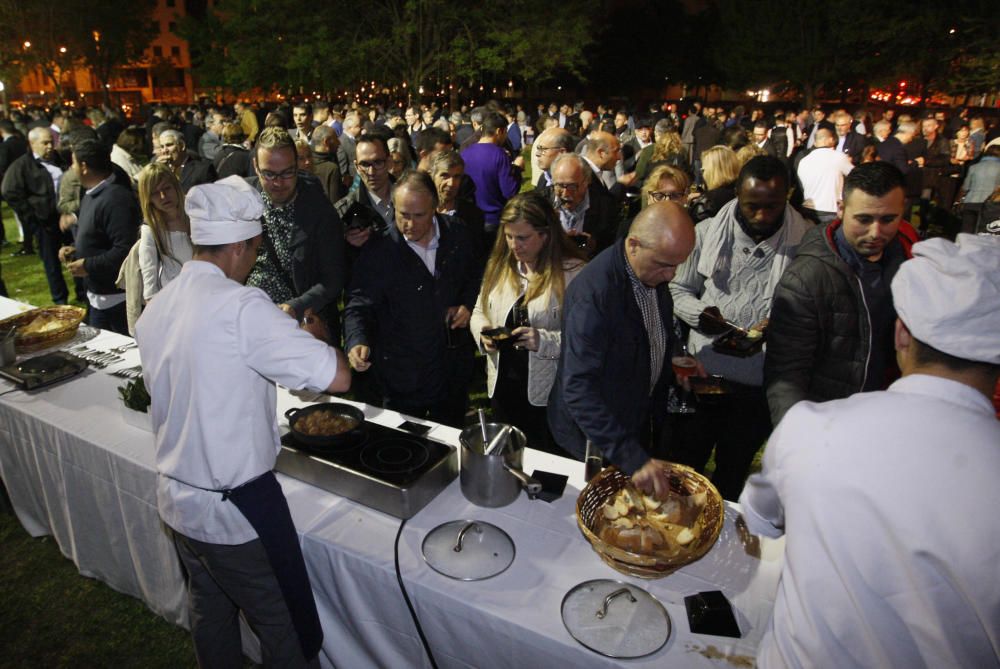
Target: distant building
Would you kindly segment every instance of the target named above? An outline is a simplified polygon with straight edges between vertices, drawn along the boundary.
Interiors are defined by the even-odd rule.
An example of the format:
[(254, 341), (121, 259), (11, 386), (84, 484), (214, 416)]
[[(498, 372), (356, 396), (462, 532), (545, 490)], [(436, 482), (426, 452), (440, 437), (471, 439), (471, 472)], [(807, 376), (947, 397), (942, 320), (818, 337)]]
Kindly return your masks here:
[[(190, 14), (201, 15), (218, 0), (157, 0), (152, 15), (156, 35), (145, 52), (142, 60), (115, 69), (109, 86), (112, 103), (130, 108), (143, 103), (158, 101), (173, 103), (191, 102), (194, 97), (194, 84), (191, 71), (191, 55), (187, 41), (175, 34), (177, 26), (182, 19)], [(102, 83), (87, 67), (78, 66), (67, 70), (62, 75), (63, 99), (66, 103), (97, 104), (104, 102)], [(27, 74), (21, 79), (20, 90), (24, 104), (53, 103), (56, 93), (52, 82), (38, 69)], [(95, 40), (100, 38), (99, 33), (95, 33)]]

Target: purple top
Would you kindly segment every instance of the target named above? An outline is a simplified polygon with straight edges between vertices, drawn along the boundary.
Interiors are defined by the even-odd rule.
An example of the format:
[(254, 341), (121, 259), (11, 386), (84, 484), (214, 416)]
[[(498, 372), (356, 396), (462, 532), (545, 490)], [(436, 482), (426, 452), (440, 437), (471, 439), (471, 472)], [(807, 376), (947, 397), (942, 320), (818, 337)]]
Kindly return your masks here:
[(484, 214), (484, 223), (486, 228), (494, 228), (498, 225), (500, 213), (506, 202), (520, 191), (520, 172), (514, 168), (508, 155), (504, 150), (492, 143), (476, 143), (463, 150), (461, 155), (465, 163), (465, 174), (472, 180), (476, 187), (476, 204)]

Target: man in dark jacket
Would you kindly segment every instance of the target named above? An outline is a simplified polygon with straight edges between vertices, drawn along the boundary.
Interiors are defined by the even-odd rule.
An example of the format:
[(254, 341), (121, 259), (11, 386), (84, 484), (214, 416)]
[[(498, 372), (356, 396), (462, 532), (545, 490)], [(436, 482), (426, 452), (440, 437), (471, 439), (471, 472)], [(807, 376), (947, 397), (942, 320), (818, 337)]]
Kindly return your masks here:
[(87, 323), (92, 326), (128, 335), (125, 293), (115, 285), (121, 266), (138, 237), (141, 220), (141, 214), (129, 180), (114, 172), (108, 148), (98, 139), (87, 139), (73, 144), (73, 168), (78, 173), (81, 185), (85, 190), (78, 215), (75, 246), (61, 248), (59, 254), (72, 276), (85, 278), (88, 306)]
[(373, 235), (363, 248), (356, 262), (345, 308), (345, 349), (352, 367), (360, 373), (372, 369), (377, 378), (385, 407), (410, 415), (427, 418), (456, 427), (463, 426), (469, 381), (473, 372), (474, 345), (467, 326), (478, 294), (481, 273), (472, 244), (463, 225), (449, 225), (436, 213), (437, 195), (433, 180), (422, 171), (406, 171), (393, 191), (395, 222), (386, 235)]
[(222, 130), (222, 144), (215, 156), (213, 165), (218, 181), (230, 176), (251, 177), (255, 176), (252, 159), (244, 144), (247, 136), (239, 123), (226, 122)]
[(187, 145), (181, 132), (169, 128), (159, 134), (159, 160), (171, 166), (180, 181), (182, 191), (186, 193), (192, 186), (215, 182), (216, 174), (212, 163), (196, 154), (186, 150)]
[(842, 112), (836, 116), (834, 122), (837, 140), (836, 150), (846, 154), (854, 165), (861, 164), (863, 152), (867, 142), (864, 136), (851, 129), (853, 121), (852, 117), (847, 112)]
[(66, 304), (68, 297), (68, 291), (59, 262), (58, 256), (62, 238), (57, 207), (58, 185), (64, 172), (61, 160), (54, 148), (53, 136), (49, 128), (33, 128), (28, 134), (29, 150), (11, 163), (2, 180), (2, 196), (15, 212), (24, 230), (25, 245), (22, 251), (30, 252), (31, 240), (37, 241), (39, 254), (41, 258), (53, 303)]
[[(5, 120), (0, 120), (0, 184), (6, 171), (13, 161), (26, 153), (28, 148), (28, 144), (24, 137), (15, 127), (12, 122)], [(6, 245), (4, 226), (0, 225), (0, 246)], [(30, 240), (25, 239), (26, 243)]]
[(892, 330), (895, 317), (889, 285), (901, 263), (908, 258), (917, 233), (903, 220), (904, 178), (897, 168), (883, 161), (859, 165), (845, 179), (839, 219), (811, 230), (805, 235), (796, 257), (783, 274), (774, 293), (763, 374), (773, 423), (776, 427), (787, 410), (799, 400), (823, 401), (846, 397), (857, 392), (885, 389), (895, 373)]
[(329, 344), (338, 345), (340, 332), (340, 320), (337, 306), (346, 281), (344, 232), (340, 219), (315, 177), (297, 171), (297, 155), (294, 143), (285, 128), (269, 127), (259, 133), (254, 150), (254, 166), (257, 176), (247, 180), (261, 192), (265, 207), (263, 219), (263, 239), (257, 260), (247, 280), (247, 285), (259, 287), (284, 311), (297, 320), (309, 323), (313, 317), (322, 318), (329, 332), (310, 328), (313, 333), (330, 339)]
[(373, 231), (380, 235), (389, 229), (395, 222), (392, 199), (393, 178), (388, 170), (389, 153), (386, 139), (377, 133), (360, 136), (354, 147), (356, 157), (355, 168), (360, 175), (360, 185), (334, 204), (345, 225), (347, 243), (356, 248), (360, 248), (367, 242)]
[(915, 124), (905, 122), (900, 124), (893, 136), (887, 138), (882, 142), (878, 144), (876, 149), (879, 160), (894, 165), (906, 176), (916, 164), (907, 158), (905, 145), (912, 143), (916, 130)]
[(564, 301), (562, 346), (556, 378), (548, 400), (548, 422), (557, 445), (582, 460), (589, 441), (613, 464), (632, 477), (636, 484), (662, 498), (668, 487), (665, 462), (650, 457), (648, 450), (661, 421), (671, 379), (671, 341), (672, 301), (667, 285), (695, 245), (694, 227), (684, 208), (671, 201), (651, 204), (636, 217), (627, 237), (596, 256), (567, 288)]
[(311, 146), (314, 160), (313, 170), (330, 202), (334, 204), (341, 199), (346, 191), (337, 157), (340, 141), (334, 129), (326, 125), (319, 125), (313, 131), (311, 137)]

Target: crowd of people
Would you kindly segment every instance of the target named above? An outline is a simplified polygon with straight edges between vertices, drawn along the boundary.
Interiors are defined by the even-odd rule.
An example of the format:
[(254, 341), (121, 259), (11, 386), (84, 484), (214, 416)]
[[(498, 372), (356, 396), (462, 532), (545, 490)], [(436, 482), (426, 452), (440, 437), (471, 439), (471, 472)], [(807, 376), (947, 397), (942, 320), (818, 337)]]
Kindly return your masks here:
[[(70, 299), (62, 268), (68, 269), (91, 325), (138, 336), (151, 388), (166, 483), (160, 488), (184, 563), (195, 569), (215, 535), (186, 519), (185, 481), (207, 493), (253, 480), (274, 464), (263, 441), (254, 471), (219, 454), (221, 477), (186, 469), (173, 454), (185, 422), (205, 420), (167, 403), (180, 381), (169, 368), (181, 359), (211, 386), (226, 375), (227, 365), (180, 349), (169, 336), (176, 317), (178, 332), (196, 350), (195, 316), (216, 314), (230, 325), (220, 350), (247, 352), (237, 373), (320, 390), (347, 388), (365, 402), (458, 427), (466, 425), (477, 365), (485, 365), (486, 389), (494, 417), (522, 429), (532, 447), (581, 459), (596, 452), (655, 495), (670, 489), (670, 461), (707, 472), (725, 499), (739, 499), (756, 455), (781, 423), (780, 441), (743, 495), (748, 514), (762, 533), (785, 529), (782, 459), (790, 433), (825, 429), (803, 409), (828, 402), (898, 387), (900, 375), (939, 375), (992, 396), (1000, 366), (997, 347), (983, 334), (999, 312), (995, 279), (1000, 257), (1000, 140), (996, 121), (969, 112), (914, 114), (823, 109), (765, 111), (692, 102), (684, 111), (667, 102), (637, 111), (575, 105), (362, 108), (315, 101), (266, 109), (255, 105), (155, 107), (144, 125), (130, 125), (110, 110), (40, 112), (0, 121), (2, 193), (24, 232), (19, 254), (38, 253), (56, 305)], [(920, 312), (918, 288), (934, 284), (920, 273), (954, 270), (958, 277), (938, 283), (975, 296), (979, 303), (939, 298)], [(719, 380), (724, 391), (696, 402), (676, 366)], [(775, 613), (776, 652), (787, 662), (800, 650), (780, 626), (784, 610)], [(994, 655), (1000, 647), (998, 596), (983, 619)], [(735, 353), (718, 342), (728, 333), (767, 341)], [(337, 350), (335, 355), (297, 332), (284, 355), (276, 343), (295, 327)], [(960, 241), (921, 242), (937, 216), (946, 222), (934, 232)], [(997, 440), (997, 426), (977, 425), (973, 442)], [(989, 656), (981, 639), (972, 639), (968, 658)], [(954, 268), (912, 259), (955, 257)], [(253, 533), (244, 528), (219, 543), (236, 543)], [(219, 397), (217, 411), (240, 415), (228, 400)], [(261, 320), (259, 332), (242, 332), (252, 314)], [(202, 638), (198, 650), (212, 658), (213, 639)], [(262, 296), (278, 308), (264, 315)], [(235, 290), (226, 279), (260, 290)], [(985, 399), (967, 400), (981, 414)], [(949, 326), (935, 324), (935, 307)]]

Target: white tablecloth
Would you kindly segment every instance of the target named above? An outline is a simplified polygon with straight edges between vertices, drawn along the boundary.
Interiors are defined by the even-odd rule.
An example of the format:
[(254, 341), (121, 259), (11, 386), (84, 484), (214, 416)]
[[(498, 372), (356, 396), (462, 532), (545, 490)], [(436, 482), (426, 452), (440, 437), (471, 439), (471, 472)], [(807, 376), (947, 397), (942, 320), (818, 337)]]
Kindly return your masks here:
[[(551, 504), (522, 497), (505, 509), (481, 509), (464, 500), (457, 480), (407, 523), (400, 541), (399, 560), (404, 582), (439, 667), (600, 667), (621, 665), (581, 647), (565, 630), (559, 613), (563, 595), (580, 582), (596, 578), (616, 579), (644, 588), (663, 602), (674, 625), (668, 645), (650, 656), (627, 662), (631, 666), (733, 666), (722, 655), (752, 657), (772, 609), (784, 543), (763, 541), (761, 559), (746, 554), (734, 528), (739, 509), (729, 505), (722, 537), (707, 557), (665, 578), (650, 581), (623, 576), (603, 564), (576, 527), (574, 503), (582, 482), (583, 464), (528, 451), (524, 468), (568, 472), (572, 480), (563, 497)], [(187, 613), (181, 571), (171, 543), (161, 526), (155, 504), (155, 476), (152, 434), (123, 423), (115, 390), (123, 381), (92, 368), (71, 381), (32, 393), (16, 392), (0, 397), (0, 472), (20, 522), (34, 536), (52, 534), (65, 555), (84, 573), (138, 598), (169, 621), (187, 626)], [(429, 666), (396, 582), (393, 546), (400, 520), (290, 478), (278, 475), (299, 531), (325, 634), (322, 664), (353, 668)], [(419, 548), (427, 531), (456, 518), (484, 520), (503, 528), (516, 544), (517, 556), (508, 571), (487, 581), (463, 582), (444, 577), (425, 565)], [(738, 639), (694, 635), (689, 632), (682, 596), (715, 588), (723, 591), (734, 605), (744, 638)], [(369, 418), (393, 427), (403, 419), (397, 414), (366, 407)], [(428, 436), (457, 444), (457, 430), (438, 425)], [(279, 410), (309, 403), (308, 399), (279, 393)], [(105, 332), (90, 345), (108, 348), (123, 340)], [(0, 319), (17, 304), (0, 298)], [(0, 393), (13, 386), (0, 379)]]

